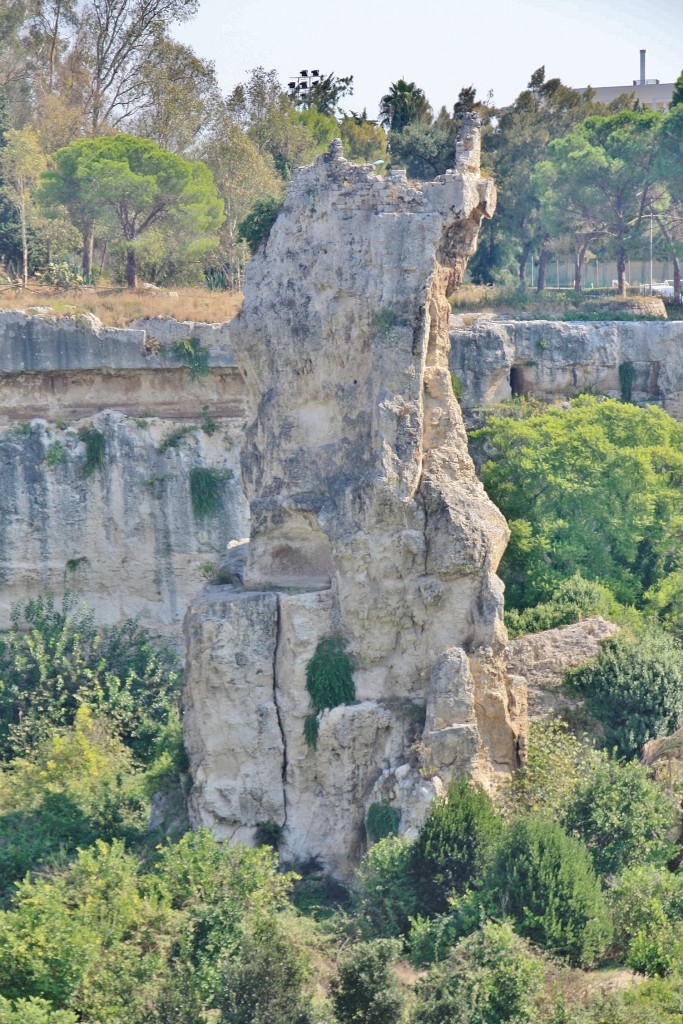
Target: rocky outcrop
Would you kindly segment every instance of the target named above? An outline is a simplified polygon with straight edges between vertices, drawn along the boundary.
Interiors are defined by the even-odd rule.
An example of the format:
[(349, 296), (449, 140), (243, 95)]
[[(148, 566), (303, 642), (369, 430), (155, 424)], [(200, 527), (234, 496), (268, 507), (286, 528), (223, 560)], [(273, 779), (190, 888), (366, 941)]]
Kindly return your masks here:
[(515, 677), (524, 676), (528, 685), (529, 718), (548, 718), (573, 710), (579, 703), (560, 691), (567, 671), (582, 666), (597, 656), (604, 641), (618, 634), (619, 627), (597, 615), (574, 624), (522, 636), (510, 642), (505, 650), (505, 659), (508, 672)]
[(619, 366), (630, 361), (634, 368), (633, 399), (637, 402), (656, 402), (675, 418), (683, 418), (683, 321), (656, 322), (620, 321), (605, 322), (497, 321), (475, 318), (467, 327), (462, 316), (452, 320), (450, 365), (462, 384), (462, 408), (467, 411), (508, 399), (513, 395), (531, 395), (546, 401), (571, 397), (582, 391), (592, 391), (616, 398), (621, 397)]
[[(239, 424), (218, 423), (210, 437), (200, 428), (156, 418), (133, 420), (113, 411), (65, 426), (39, 420), (0, 432), (0, 629), (9, 627), (12, 606), (48, 592), (60, 599), (65, 591), (88, 602), (99, 624), (118, 624), (135, 615), (150, 630), (177, 639), (186, 607), (204, 586), (212, 562), (219, 567), (230, 541), (242, 537), (247, 531), (248, 511), (239, 481), (238, 446), (242, 431)], [(197, 515), (191, 498), (192, 474), (197, 469), (215, 474), (219, 490), (217, 506), (211, 514)], [(79, 434), (81, 427), (96, 431), (104, 448), (100, 466), (88, 468), (86, 444)]]
[[(433, 795), (454, 775), (468, 774), (490, 788), (515, 769), (525, 732), (524, 684), (510, 688), (503, 663), (502, 586), (495, 573), (508, 538), (507, 526), (476, 478), (448, 369), (448, 292), (457, 284), (474, 249), (481, 219), (492, 214), (496, 192), (478, 173), (475, 136), (459, 155), (458, 169), (428, 183), (410, 183), (401, 171), (382, 179), (344, 159), (338, 142), (313, 166), (296, 171), (279, 218), (247, 270), (243, 311), (231, 326), (231, 339), (254, 409), (242, 452), (242, 476), (251, 511), (250, 539), (242, 586), (211, 588), (190, 608), (186, 622), (185, 736), (193, 780), (192, 821), (249, 840), (260, 822), (282, 825), (284, 855), (299, 860), (315, 857), (338, 876), (348, 874), (364, 843), (364, 818), (371, 803), (387, 799), (399, 812), (402, 833), (416, 829)], [(305, 670), (322, 639), (340, 637), (354, 663), (355, 702), (324, 710), (318, 717), (316, 749), (306, 743), (303, 724), (312, 711)]]

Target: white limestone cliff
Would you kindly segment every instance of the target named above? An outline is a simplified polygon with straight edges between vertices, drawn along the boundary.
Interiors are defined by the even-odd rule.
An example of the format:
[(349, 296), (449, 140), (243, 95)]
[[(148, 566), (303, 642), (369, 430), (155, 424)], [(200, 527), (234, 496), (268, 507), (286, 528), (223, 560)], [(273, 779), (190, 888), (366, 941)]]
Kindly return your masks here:
[[(491, 789), (514, 770), (525, 745), (526, 709), (523, 683), (510, 684), (503, 662), (502, 586), (495, 571), (508, 539), (507, 525), (475, 476), (449, 374), (449, 293), (460, 282), (483, 218), (493, 215), (494, 185), (480, 177), (471, 125), (469, 144), (455, 171), (420, 185), (393, 171), (385, 180), (344, 160), (339, 142), (312, 166), (296, 171), (273, 231), (248, 268), (243, 311), (231, 325), (230, 342), (250, 395), (252, 414), (242, 451), (242, 477), (251, 512), (250, 542), (241, 586), (208, 588), (189, 610), (186, 622), (185, 738), (192, 772), (191, 815), (194, 823), (211, 825), (220, 835), (252, 840), (258, 825), (270, 820), (283, 827), (282, 852), (296, 861), (316, 858), (340, 877), (348, 874), (363, 849), (365, 816), (371, 803), (386, 799), (398, 809), (402, 834), (416, 831), (432, 798), (455, 775), (467, 774)], [(305, 671), (321, 638), (340, 636), (353, 661), (356, 702), (322, 712), (316, 750), (304, 740), (304, 719), (312, 712)]]

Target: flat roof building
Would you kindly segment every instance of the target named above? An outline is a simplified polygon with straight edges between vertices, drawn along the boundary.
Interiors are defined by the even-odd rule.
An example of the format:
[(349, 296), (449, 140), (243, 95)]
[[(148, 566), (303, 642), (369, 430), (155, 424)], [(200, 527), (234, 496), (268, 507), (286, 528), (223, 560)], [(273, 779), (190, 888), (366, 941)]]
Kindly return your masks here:
[[(649, 109), (664, 111), (668, 110), (674, 91), (675, 83), (662, 83), (657, 79), (647, 79), (645, 67), (646, 50), (642, 49), (640, 53), (640, 76), (638, 80), (633, 80), (631, 85), (597, 87), (590, 87), (594, 95), (594, 99), (598, 102), (607, 104), (623, 94), (633, 95), (637, 100)], [(585, 88), (575, 91), (586, 92)]]

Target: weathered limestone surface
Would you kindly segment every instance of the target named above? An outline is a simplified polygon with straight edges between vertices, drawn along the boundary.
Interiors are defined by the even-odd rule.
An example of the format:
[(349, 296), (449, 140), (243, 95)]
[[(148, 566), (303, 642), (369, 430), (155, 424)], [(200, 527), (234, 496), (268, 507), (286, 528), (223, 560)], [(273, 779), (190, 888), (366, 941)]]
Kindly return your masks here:
[[(458, 155), (457, 171), (418, 186), (396, 171), (384, 180), (344, 160), (338, 143), (312, 166), (296, 172), (271, 235), (248, 267), (243, 311), (231, 325), (231, 341), (254, 409), (242, 452), (242, 476), (251, 511), (250, 540), (243, 587), (207, 593), (191, 608), (187, 619), (186, 736), (195, 787), (191, 801), (194, 820), (243, 837), (269, 817), (283, 827), (284, 854), (299, 859), (316, 857), (338, 875), (348, 874), (364, 843), (364, 817), (371, 802), (385, 797), (399, 809), (404, 833), (417, 828), (432, 796), (454, 775), (466, 773), (490, 787), (514, 770), (524, 738), (526, 709), (522, 684), (510, 688), (503, 664), (502, 586), (495, 573), (508, 538), (507, 526), (476, 478), (449, 375), (448, 292), (461, 278), (483, 217), (493, 214), (494, 186), (478, 175), (476, 129)], [(317, 750), (307, 748), (302, 727), (311, 708), (305, 669), (322, 637), (340, 635), (354, 661), (357, 703), (321, 714)], [(242, 607), (248, 599), (261, 602), (275, 635), (275, 656), (266, 658), (260, 630), (244, 630)], [(261, 718), (262, 696), (270, 691), (282, 739), (280, 754)], [(264, 763), (283, 794), (280, 810), (271, 796), (264, 803)], [(210, 728), (211, 687), (223, 693)], [(258, 686), (245, 684), (257, 663), (263, 667)], [(233, 751), (234, 713), (244, 725)], [(217, 642), (215, 621), (226, 620)]]
[(528, 686), (529, 718), (544, 718), (559, 714), (568, 707), (573, 707), (576, 703), (558, 691), (567, 671), (585, 664), (597, 656), (603, 641), (618, 634), (619, 627), (597, 615), (567, 626), (525, 635), (509, 642), (505, 652), (505, 658), (508, 671), (512, 676), (525, 676)]
[(683, 419), (683, 321), (550, 322), (546, 321), (496, 321), (476, 319), (470, 326), (464, 326), (462, 316), (452, 320), (450, 366), (463, 383), (462, 404), (464, 410), (490, 405), (511, 397), (512, 389), (521, 394), (532, 394), (545, 401), (576, 395), (579, 391), (590, 389), (614, 397), (620, 397), (619, 365), (630, 360), (637, 373), (632, 395), (636, 402), (658, 402), (671, 416)]
[[(88, 602), (100, 624), (114, 624), (136, 615), (151, 631), (177, 637), (188, 603), (203, 588), (202, 563), (221, 563), (228, 542), (247, 533), (248, 511), (239, 481), (237, 444), (241, 436), (240, 424), (222, 423), (210, 438), (197, 428), (177, 446), (162, 452), (163, 441), (180, 423), (153, 419), (138, 422), (111, 411), (65, 427), (40, 420), (0, 432), (0, 628), (8, 628), (12, 605), (50, 591), (59, 598), (66, 590)], [(192, 510), (189, 475), (193, 467), (212, 467), (232, 478), (225, 480), (221, 514), (198, 522)], [(105, 440), (104, 467), (85, 476), (86, 447), (78, 437), (78, 427), (88, 425), (101, 430)]]

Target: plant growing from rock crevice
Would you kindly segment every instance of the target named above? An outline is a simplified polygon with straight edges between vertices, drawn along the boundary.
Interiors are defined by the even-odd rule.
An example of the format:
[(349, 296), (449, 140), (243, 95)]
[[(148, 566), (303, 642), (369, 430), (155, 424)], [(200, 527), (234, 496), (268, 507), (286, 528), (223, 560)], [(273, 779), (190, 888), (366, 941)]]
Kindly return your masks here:
[(229, 470), (220, 470), (210, 467), (193, 467), (190, 472), (190, 495), (195, 518), (199, 520), (209, 519), (215, 516), (221, 504), (225, 482), (230, 479), (232, 474)]
[(355, 702), (355, 687), (353, 679), (353, 662), (346, 650), (342, 638), (335, 636), (329, 636), (321, 639), (318, 643), (314, 654), (306, 667), (306, 684), (314, 710), (314, 714), (307, 716), (304, 727), (305, 738), (309, 746), (316, 748), (319, 722), (317, 717), (323, 710)]
[(84, 475), (88, 477), (92, 476), (95, 472), (103, 469), (106, 450), (106, 442), (104, 434), (95, 427), (83, 427), (78, 432), (79, 440), (85, 444), (86, 450), (86, 459), (84, 469)]

